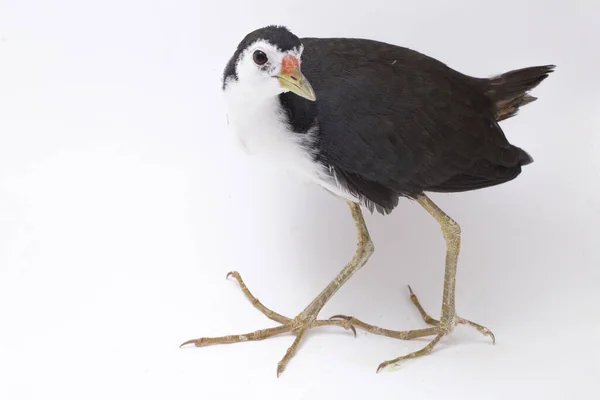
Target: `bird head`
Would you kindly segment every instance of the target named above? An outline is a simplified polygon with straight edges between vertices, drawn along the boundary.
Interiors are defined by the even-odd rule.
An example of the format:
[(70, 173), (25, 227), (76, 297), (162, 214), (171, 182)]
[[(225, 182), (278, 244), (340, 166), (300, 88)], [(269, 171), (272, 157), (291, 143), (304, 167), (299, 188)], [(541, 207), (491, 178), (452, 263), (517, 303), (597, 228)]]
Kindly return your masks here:
[(299, 38), (283, 27), (269, 26), (250, 33), (240, 42), (237, 49), (227, 65), (225, 71), (223, 89), (227, 90), (233, 87), (242, 87), (248, 91), (251, 96), (262, 97), (276, 96), (282, 93), (290, 92), (312, 101), (316, 100), (316, 95), (311, 85), (301, 71), (301, 61), (303, 46)]

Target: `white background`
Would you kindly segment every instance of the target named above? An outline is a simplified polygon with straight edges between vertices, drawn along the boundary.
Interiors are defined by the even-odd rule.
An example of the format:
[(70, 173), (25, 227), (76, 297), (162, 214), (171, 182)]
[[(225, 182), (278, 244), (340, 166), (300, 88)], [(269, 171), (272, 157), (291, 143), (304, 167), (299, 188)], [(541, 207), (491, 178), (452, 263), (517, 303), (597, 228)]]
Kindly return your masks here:
[[(598, 391), (600, 335), (600, 160), (600, 53), (598, 49), (600, 5), (593, 1), (289, 1), (223, 1), (210, 6), (192, 1), (0, 1), (0, 399), (284, 399), (401, 398), (425, 399), (590, 398)], [(463, 249), (459, 265), (457, 296), (458, 314), (491, 327), (498, 339), (496, 346), (470, 328), (460, 327), (428, 357), (408, 362), (395, 372), (375, 374), (378, 363), (422, 347), (427, 341), (403, 342), (382, 337), (325, 329), (309, 335), (281, 378), (275, 379), (276, 364), (292, 341), (291, 335), (260, 342), (205, 348), (178, 349), (179, 342), (199, 336), (241, 333), (275, 325), (249, 306), (234, 282), (224, 280), (227, 271), (237, 269), (263, 303), (293, 318), (334, 277), (352, 254), (355, 243), (353, 224), (346, 206), (318, 188), (298, 182), (284, 172), (266, 168), (239, 150), (227, 129), (220, 89), (221, 72), (239, 40), (249, 31), (271, 23), (286, 24), (300, 36), (351, 36), (377, 39), (417, 49), (473, 76), (487, 76), (525, 66), (554, 63), (559, 67), (533, 94), (541, 98), (503, 126), (509, 139), (532, 154), (535, 160), (516, 181), (483, 191), (431, 197), (463, 226)], [(321, 315), (350, 314), (391, 329), (412, 329), (426, 326), (409, 301), (406, 285), (410, 283), (432, 315), (439, 316), (445, 246), (437, 224), (417, 205), (403, 200), (391, 217), (366, 216), (377, 251), (368, 264), (327, 304)]]

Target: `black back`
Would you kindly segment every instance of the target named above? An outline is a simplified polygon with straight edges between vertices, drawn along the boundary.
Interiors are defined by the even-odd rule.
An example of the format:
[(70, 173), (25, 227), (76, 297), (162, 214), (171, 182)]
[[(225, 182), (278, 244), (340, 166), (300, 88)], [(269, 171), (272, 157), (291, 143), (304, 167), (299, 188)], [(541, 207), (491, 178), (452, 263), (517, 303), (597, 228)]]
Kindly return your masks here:
[[(316, 92), (317, 100), (312, 107), (307, 100), (289, 93), (281, 96), (284, 106), (296, 110), (312, 110), (318, 116), (319, 130), (319, 156), (324, 163), (332, 166), (339, 178), (354, 193), (369, 201), (381, 212), (390, 212), (397, 204), (399, 196), (414, 197), (426, 191), (453, 192), (472, 190), (495, 185), (514, 179), (521, 171), (521, 166), (532, 161), (528, 154), (508, 142), (495, 118), (495, 105), (485, 94), (485, 85), (488, 80), (469, 77), (450, 68), (438, 61), (412, 50), (379, 42), (361, 39), (327, 39), (303, 38), (302, 70)], [(287, 115), (303, 115), (294, 110)]]

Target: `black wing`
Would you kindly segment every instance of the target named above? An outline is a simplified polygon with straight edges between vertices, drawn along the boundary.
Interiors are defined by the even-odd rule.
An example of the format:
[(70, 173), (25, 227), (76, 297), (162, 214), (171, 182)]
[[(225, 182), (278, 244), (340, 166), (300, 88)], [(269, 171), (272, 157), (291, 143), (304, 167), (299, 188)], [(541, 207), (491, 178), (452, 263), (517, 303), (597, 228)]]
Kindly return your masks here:
[(399, 196), (413, 197), (425, 191), (451, 192), (472, 190), (499, 184), (515, 178), (521, 172), (521, 166), (531, 161), (527, 153), (509, 143), (495, 120), (493, 102), (485, 95), (481, 80), (458, 73), (439, 61), (409, 49), (369, 40), (325, 39), (303, 38), (304, 49), (302, 69), (317, 94), (316, 110), (319, 120), (321, 157), (334, 168), (339, 178), (354, 192), (370, 200), (382, 211), (388, 212), (396, 206)]

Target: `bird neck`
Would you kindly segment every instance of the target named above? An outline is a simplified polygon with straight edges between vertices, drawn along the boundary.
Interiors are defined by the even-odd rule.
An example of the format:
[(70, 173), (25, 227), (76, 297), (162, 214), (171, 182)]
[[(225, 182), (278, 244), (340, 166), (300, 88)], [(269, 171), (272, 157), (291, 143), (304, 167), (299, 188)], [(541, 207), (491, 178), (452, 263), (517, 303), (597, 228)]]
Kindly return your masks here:
[(282, 109), (285, 113), (286, 118), (292, 129), (295, 133), (303, 134), (318, 129), (318, 121), (317, 106), (316, 102), (313, 102), (300, 97), (290, 92), (279, 94), (278, 100)]

